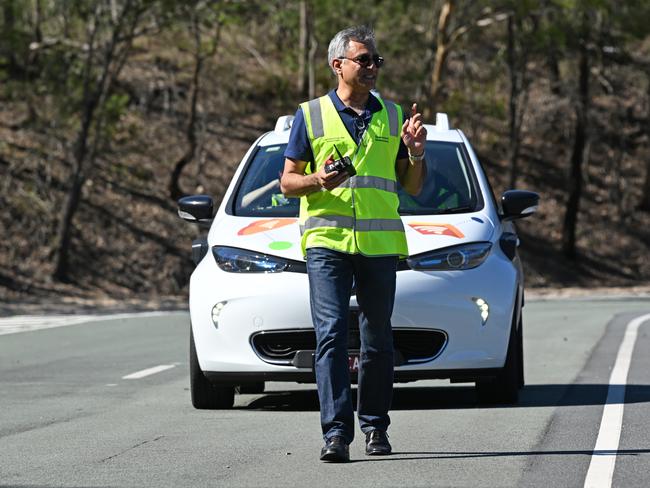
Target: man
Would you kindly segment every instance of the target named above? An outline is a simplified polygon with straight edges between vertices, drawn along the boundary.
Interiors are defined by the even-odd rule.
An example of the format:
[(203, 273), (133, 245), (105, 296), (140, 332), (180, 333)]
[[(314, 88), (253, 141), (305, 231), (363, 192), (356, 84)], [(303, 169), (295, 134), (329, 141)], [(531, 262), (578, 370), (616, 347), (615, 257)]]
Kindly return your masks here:
[[(399, 106), (375, 97), (372, 93), (383, 59), (377, 54), (373, 31), (363, 26), (342, 30), (329, 43), (328, 62), (337, 78), (338, 87), (325, 96), (302, 104), (296, 113), (287, 149), (281, 189), (285, 196), (302, 197), (300, 215), (303, 251), (306, 255), (312, 317), (317, 339), (315, 370), (321, 410), (321, 424), (325, 443), (319, 459), (330, 462), (345, 462), (349, 460), (349, 446), (354, 436), (354, 416), (351, 395), (347, 344), (350, 297), (355, 292), (359, 309), (360, 353), (357, 412), (361, 429), (366, 434), (366, 455), (384, 455), (392, 453), (387, 433), (393, 384), (393, 342), (391, 322), (398, 258), (408, 255), (404, 229), (397, 210), (399, 202), (396, 191), (396, 180), (409, 194), (418, 195), (425, 177), (424, 155), (426, 132), (416, 105), (412, 107), (412, 117), (404, 119)], [(337, 151), (351, 159), (357, 174), (351, 178), (346, 170), (327, 172), (325, 164), (339, 158)]]

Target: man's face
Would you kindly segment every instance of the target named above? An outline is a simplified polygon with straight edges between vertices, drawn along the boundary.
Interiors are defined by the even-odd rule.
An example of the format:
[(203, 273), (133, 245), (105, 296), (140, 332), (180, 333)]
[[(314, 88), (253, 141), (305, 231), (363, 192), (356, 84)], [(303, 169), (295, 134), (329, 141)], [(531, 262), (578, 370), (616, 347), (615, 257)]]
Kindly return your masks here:
[(375, 64), (365, 67), (355, 61), (361, 56), (373, 56), (377, 54), (373, 49), (359, 42), (351, 40), (344, 59), (334, 60), (333, 65), (339, 76), (343, 78), (343, 81), (354, 89), (360, 89), (368, 90), (374, 89), (378, 73), (378, 68)]

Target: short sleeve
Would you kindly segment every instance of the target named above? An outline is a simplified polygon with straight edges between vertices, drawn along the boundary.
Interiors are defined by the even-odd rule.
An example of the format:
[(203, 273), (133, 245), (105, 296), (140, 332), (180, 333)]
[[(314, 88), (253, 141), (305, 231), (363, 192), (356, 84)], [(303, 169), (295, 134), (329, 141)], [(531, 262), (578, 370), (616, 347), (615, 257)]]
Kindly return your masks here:
[(291, 159), (303, 161), (310, 163), (314, 160), (312, 149), (309, 140), (304, 116), (301, 107), (296, 112), (292, 125), (288, 144), (285, 150), (284, 156)]

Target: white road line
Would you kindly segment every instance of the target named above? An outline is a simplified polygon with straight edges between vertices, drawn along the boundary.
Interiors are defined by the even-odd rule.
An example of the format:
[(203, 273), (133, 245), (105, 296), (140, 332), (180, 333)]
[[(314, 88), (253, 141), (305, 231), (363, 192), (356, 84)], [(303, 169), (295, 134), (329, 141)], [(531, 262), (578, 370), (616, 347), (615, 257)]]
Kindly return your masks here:
[(650, 319), (650, 313), (634, 319), (627, 324), (625, 334), (618, 351), (615, 363), (610, 377), (607, 397), (603, 412), (598, 436), (584, 484), (584, 488), (611, 488), (622, 426), (625, 396), (625, 386), (634, 348), (640, 325)]
[(122, 377), (122, 379), (138, 379), (155, 374), (159, 373), (161, 372), (175, 367), (175, 364), (168, 365), (161, 365), (150, 368), (133, 373)]
[(99, 321), (124, 319), (140, 317), (155, 317), (165, 315), (171, 312), (139, 312), (137, 313), (105, 314), (106, 315), (49, 315), (37, 316), (23, 315), (0, 318), (0, 335), (10, 334), (44, 329), (90, 323)]

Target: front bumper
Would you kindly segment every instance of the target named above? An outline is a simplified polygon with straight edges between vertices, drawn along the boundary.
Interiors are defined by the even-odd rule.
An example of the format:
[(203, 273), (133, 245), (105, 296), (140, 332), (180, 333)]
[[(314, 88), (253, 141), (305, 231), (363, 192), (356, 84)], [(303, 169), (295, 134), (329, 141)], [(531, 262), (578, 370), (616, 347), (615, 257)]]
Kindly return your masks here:
[[(398, 272), (396, 297), (392, 323), (395, 331), (413, 330), (440, 331), (446, 335), (446, 341), (438, 354), (426, 361), (404, 362), (395, 366), (395, 377), (398, 382), (429, 378), (468, 378), (491, 375), (504, 364), (517, 293), (517, 271), (512, 262), (499, 253), (492, 253), (482, 265), (472, 270), (448, 272), (418, 272), (410, 270)], [(313, 381), (312, 369), (290, 362), (274, 363), (263, 357), (253, 347), (252, 338), (259, 334), (278, 331), (313, 331), (309, 302), (309, 288), (306, 274), (288, 272), (256, 275), (223, 272), (217, 266), (209, 253), (196, 268), (190, 283), (190, 310), (197, 354), (201, 368), (207, 376), (219, 382), (234, 383), (248, 381)], [(478, 297), (489, 305), (489, 316), (484, 324), (476, 301)], [(216, 327), (212, 319), (213, 306), (222, 303)], [(350, 303), (352, 311), (359, 306), (353, 296)]]

